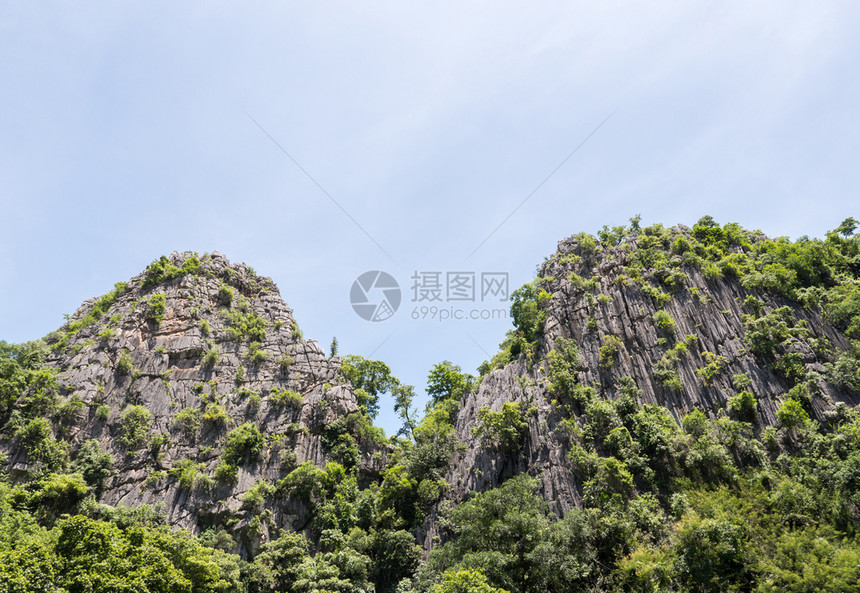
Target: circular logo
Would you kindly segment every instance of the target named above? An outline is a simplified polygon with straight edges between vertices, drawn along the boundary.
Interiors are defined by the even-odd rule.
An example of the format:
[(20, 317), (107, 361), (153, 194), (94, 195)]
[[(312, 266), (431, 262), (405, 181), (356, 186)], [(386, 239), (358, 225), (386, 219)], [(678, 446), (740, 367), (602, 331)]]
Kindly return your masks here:
[(350, 302), (357, 315), (368, 321), (375, 322), (384, 321), (392, 317), (397, 310), (401, 302), (401, 290), (396, 280), (389, 274), (383, 271), (373, 270), (361, 274), (353, 283), (350, 290)]

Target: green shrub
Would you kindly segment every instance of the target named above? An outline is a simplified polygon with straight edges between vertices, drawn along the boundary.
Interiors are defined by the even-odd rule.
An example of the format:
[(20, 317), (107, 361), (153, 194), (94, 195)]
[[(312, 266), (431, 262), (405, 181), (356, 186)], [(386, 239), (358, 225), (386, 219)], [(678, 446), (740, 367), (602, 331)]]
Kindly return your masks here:
[(652, 318), (657, 329), (666, 335), (672, 336), (675, 331), (675, 322), (671, 315), (664, 310), (659, 310), (654, 314)]
[(16, 436), (20, 445), (30, 454), (34, 453), (42, 444), (54, 438), (50, 422), (44, 418), (33, 418), (16, 431)]
[(637, 446), (632, 437), (627, 427), (623, 426), (616, 426), (609, 431), (603, 443), (612, 455), (620, 459), (631, 459), (635, 457)]
[(116, 371), (125, 376), (130, 375), (134, 369), (132, 360), (129, 352), (124, 349), (121, 353), (119, 359), (116, 364)]
[(261, 510), (265, 503), (265, 498), (272, 496), (276, 490), (275, 486), (268, 483), (264, 480), (258, 480), (241, 498), (243, 508), (257, 511)]
[(677, 546), (679, 557), (678, 565), (682, 580), (689, 590), (714, 591), (723, 591), (736, 590), (749, 582), (752, 565), (747, 540), (742, 527), (725, 520), (705, 519), (694, 519), (683, 525)]
[(202, 365), (204, 369), (211, 370), (215, 367), (219, 360), (220, 356), (217, 346), (211, 346), (203, 357), (202, 361)]
[(218, 303), (224, 306), (229, 308), (232, 304), (235, 294), (232, 288), (225, 285), (222, 285), (219, 290), (217, 297)]
[(261, 343), (255, 341), (249, 343), (248, 352), (247, 354), (249, 362), (253, 365), (258, 365), (264, 362), (267, 358), (267, 353), (261, 349)]
[(236, 466), (229, 463), (227, 461), (221, 460), (215, 470), (214, 476), (216, 481), (224, 483), (232, 483), (237, 481), (238, 477), (238, 469)]
[(622, 339), (614, 335), (608, 334), (603, 337), (601, 346), (599, 350), (599, 366), (606, 368), (613, 366), (617, 362), (620, 350), (623, 345)]
[(575, 238), (578, 242), (578, 246), (581, 254), (584, 256), (594, 255), (599, 252), (600, 248), (598, 243), (595, 237), (586, 233), (578, 233)]
[(64, 402), (58, 406), (56, 413), (59, 423), (63, 426), (67, 427), (79, 419), (86, 405), (77, 394), (74, 394)]
[(654, 302), (657, 307), (664, 307), (671, 299), (671, 295), (668, 294), (646, 282), (639, 285), (645, 295), (649, 296)]
[(495, 448), (506, 451), (517, 451), (520, 447), (528, 429), (528, 425), (520, 408), (519, 402), (504, 402), (499, 412), (494, 412), (484, 405), (478, 412), (477, 417), (478, 423), (472, 430), (473, 435), (480, 438), (483, 446)]
[(633, 477), (626, 463), (614, 457), (597, 457), (596, 464), (592, 477), (586, 481), (583, 487), (584, 498), (586, 502), (592, 505), (599, 505), (617, 496), (622, 500), (628, 500), (633, 492)]
[(719, 261), (719, 266), (724, 276), (739, 278), (754, 272), (751, 259), (746, 254), (740, 253), (729, 253)]
[(174, 265), (167, 257), (162, 255), (159, 259), (154, 261), (147, 267), (143, 284), (144, 288), (160, 284), (165, 283), (188, 274), (197, 274), (201, 265), (197, 256), (193, 255), (187, 258), (183, 263), (181, 268)]
[(302, 394), (296, 391), (287, 389), (279, 389), (276, 387), (272, 387), (269, 394), (269, 400), (275, 405), (292, 407), (297, 409), (301, 408), (304, 401)]
[(536, 280), (514, 291), (511, 295), (511, 314), (516, 330), (521, 333), (526, 342), (534, 343), (542, 336), (543, 328), (547, 315), (545, 308), (552, 295), (540, 287)]
[(223, 405), (216, 402), (211, 402), (206, 407), (202, 415), (202, 420), (214, 425), (223, 426), (229, 422), (229, 417)]
[(161, 434), (157, 434), (150, 439), (149, 446), (151, 454), (156, 458), (160, 458), (161, 454), (161, 449), (169, 444), (169, 440), (166, 436)]
[(84, 316), (74, 321), (69, 322), (65, 329), (58, 334), (50, 347), (56, 350), (62, 350), (66, 348), (71, 338), (78, 334), (81, 330), (94, 324), (106, 314), (114, 303), (121, 297), (127, 293), (128, 289), (127, 283), (122, 282), (114, 284), (114, 289), (101, 297), (95, 302)]
[(168, 471), (168, 475), (174, 478), (178, 481), (180, 488), (191, 490), (196, 484), (205, 485), (207, 480), (201, 480), (201, 475), (205, 470), (205, 465), (202, 463), (197, 463), (189, 459), (176, 461), (172, 468)]
[(576, 344), (573, 340), (560, 337), (556, 341), (555, 348), (547, 354), (547, 367), (548, 387), (551, 392), (559, 397), (569, 395), (578, 381), (577, 373), (582, 364)]
[(751, 421), (755, 418), (757, 403), (755, 396), (752, 392), (744, 390), (739, 393), (735, 396), (730, 397), (728, 401), (728, 408), (736, 417), (742, 420)]
[(288, 449), (282, 449), (279, 454), (279, 466), (282, 471), (289, 472), (296, 468), (297, 464), (297, 456), (294, 450)]
[(150, 297), (146, 303), (146, 308), (145, 319), (159, 326), (163, 320), (166, 313), (166, 298), (164, 293), (155, 293)]
[(587, 418), (587, 422), (582, 436), (587, 440), (592, 440), (601, 444), (605, 440), (613, 429), (621, 426), (621, 421), (616, 408), (614, 402), (596, 397), (591, 399), (587, 405), (585, 411)]
[(712, 262), (703, 262), (701, 271), (704, 277), (709, 280), (716, 280), (722, 277), (722, 272), (719, 266)]
[(371, 418), (375, 417), (379, 409), (379, 397), (384, 393), (388, 392), (392, 393), (400, 387), (399, 381), (392, 375), (389, 367), (382, 361), (372, 360), (356, 355), (347, 355), (342, 358), (338, 373), (338, 381), (347, 382), (352, 386), (359, 407)]
[(188, 438), (193, 438), (196, 434), (201, 425), (200, 410), (195, 408), (184, 408), (178, 412), (174, 418), (174, 426), (183, 431)]
[(860, 391), (860, 343), (854, 341), (852, 350), (840, 353), (835, 362), (831, 363), (825, 363), (825, 376), (828, 382), (843, 390)]
[(679, 255), (682, 255), (691, 249), (691, 245), (687, 238), (683, 236), (678, 236), (672, 244), (671, 249), (672, 252)]
[(788, 352), (777, 357), (776, 361), (772, 365), (775, 371), (780, 375), (787, 379), (791, 384), (795, 384), (805, 379), (807, 373), (802, 354), (795, 352)]
[(669, 350), (657, 363), (652, 371), (655, 378), (660, 381), (663, 386), (675, 392), (681, 392), (683, 389), (683, 384), (679, 373), (676, 367), (679, 357), (673, 350)]
[(451, 569), (444, 571), (441, 575), (441, 581), (432, 586), (429, 593), (508, 593), (507, 590), (495, 587), (490, 584), (482, 568), (464, 568), (460, 569)]
[(827, 320), (835, 325), (848, 336), (854, 339), (860, 339), (860, 285), (856, 281), (849, 284), (844, 284), (832, 287), (825, 294), (825, 303), (824, 308)]
[(289, 373), (290, 368), (294, 363), (294, 358), (288, 354), (283, 354), (278, 360), (278, 364), (282, 373), (286, 375)]
[(787, 268), (780, 262), (765, 264), (760, 271), (752, 271), (748, 273), (741, 278), (741, 283), (743, 287), (749, 290), (761, 290), (789, 297), (793, 296), (793, 290), (797, 283), (797, 275), (795, 271)]
[[(311, 504), (318, 500), (322, 497), (326, 487), (327, 473), (322, 469), (316, 466), (312, 462), (308, 461), (301, 464), (295, 469), (282, 479), (278, 486), (279, 490), (292, 495), (299, 499)], [(339, 464), (333, 464), (335, 465), (342, 468)]]
[(739, 373), (732, 376), (732, 384), (733, 388), (739, 391), (744, 390), (752, 385), (752, 382), (748, 375), (744, 373)]
[(256, 426), (250, 423), (245, 423), (229, 431), (223, 450), (222, 459), (232, 465), (237, 465), (257, 458), (261, 453), (265, 443), (265, 439)]
[(709, 386), (713, 385), (713, 380), (721, 373), (727, 361), (725, 357), (705, 350), (702, 355), (705, 360), (706, 365), (703, 367), (696, 370), (704, 385)]
[(801, 402), (794, 398), (790, 398), (783, 401), (782, 405), (777, 410), (776, 415), (780, 425), (790, 430), (799, 427), (805, 426), (809, 421), (809, 417)]
[(728, 247), (728, 241), (726, 233), (714, 219), (709, 215), (701, 218), (693, 227), (693, 237), (706, 246), (714, 246), (723, 251)]
[(138, 405), (133, 405), (126, 409), (121, 418), (119, 430), (120, 430), (120, 441), (128, 450), (139, 448), (148, 439), (152, 421), (152, 415), (145, 407)]
[(794, 386), (789, 390), (787, 394), (790, 399), (794, 399), (801, 403), (805, 408), (809, 408), (811, 405), (813, 392), (806, 383), (801, 383)]
[(202, 336), (207, 337), (211, 335), (211, 327), (208, 321), (204, 320), (200, 322), (200, 328)]
[(96, 409), (95, 415), (99, 419), (103, 421), (107, 420), (110, 414), (111, 410), (110, 406), (104, 404), (100, 404)]
[(243, 340), (261, 343), (265, 338), (268, 323), (261, 317), (256, 314), (246, 299), (240, 298), (234, 308), (221, 314), (225, 317), (227, 328), (227, 334), (230, 339), (239, 342)]
[(81, 473), (87, 484), (98, 492), (100, 492), (102, 486), (103, 480), (111, 475), (114, 461), (112, 456), (101, 448), (99, 441), (95, 439), (89, 439), (82, 444), (76, 454), (73, 466), (74, 471)]
[(784, 306), (764, 315), (757, 316), (749, 315), (744, 315), (743, 320), (745, 327), (744, 341), (747, 347), (756, 357), (765, 362), (773, 361), (778, 353), (777, 348), (791, 338), (802, 339), (809, 333), (804, 321), (795, 319), (793, 310), (789, 306)]
[(619, 245), (626, 239), (628, 231), (624, 225), (612, 227), (611, 230), (608, 225), (604, 225), (601, 230), (597, 233), (601, 244), (611, 247)]

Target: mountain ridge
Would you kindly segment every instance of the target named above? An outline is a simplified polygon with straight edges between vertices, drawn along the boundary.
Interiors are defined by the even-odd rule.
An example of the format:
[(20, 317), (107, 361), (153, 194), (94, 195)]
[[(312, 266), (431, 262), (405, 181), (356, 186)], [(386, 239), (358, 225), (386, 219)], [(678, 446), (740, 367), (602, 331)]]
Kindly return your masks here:
[[(0, 522), (33, 517), (44, 535), (76, 529), (148, 529), (156, 535), (159, 523), (195, 533), (194, 557), (218, 565), (206, 579), (182, 572), (194, 590), (277, 591), (378, 591), (747, 590), (746, 583), (828, 582), (819, 574), (797, 577), (783, 556), (792, 537), (818, 538), (834, 550), (822, 566), (855, 575), (835, 558), (860, 557), (855, 541), (860, 510), (855, 468), (860, 464), (860, 243), (851, 218), (824, 239), (777, 240), (705, 216), (692, 227), (632, 224), (564, 238), (531, 282), (512, 293), (513, 328), (476, 378), (450, 362), (436, 364), (427, 379), (430, 402), (422, 418), (411, 405), (415, 389), (398, 381), (382, 361), (327, 355), (314, 340), (305, 340), (273, 281), (219, 254), (172, 253), (102, 297), (86, 300), (60, 329), (39, 342), (0, 348), (0, 446), (9, 485), (0, 484)], [(393, 394), (405, 437), (388, 437), (371, 425), (381, 392)], [(722, 550), (720, 559), (695, 550)], [(721, 509), (740, 503), (734, 516)]]

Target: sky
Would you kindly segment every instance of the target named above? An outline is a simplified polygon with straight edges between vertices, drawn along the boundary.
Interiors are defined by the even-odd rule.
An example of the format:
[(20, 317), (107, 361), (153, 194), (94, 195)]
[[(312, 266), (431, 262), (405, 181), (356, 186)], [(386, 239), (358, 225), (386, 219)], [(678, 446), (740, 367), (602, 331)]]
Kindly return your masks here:
[[(621, 224), (639, 213), (643, 224), (692, 224), (705, 214), (775, 236), (821, 236), (849, 216), (859, 217), (860, 95), (860, 4), (848, 2), (332, 2), (6, 2), (0, 3), (0, 339), (15, 343), (42, 337), (63, 324), (63, 316), (172, 251), (220, 252), (275, 280), (305, 334), (326, 348), (336, 336), (340, 351), (385, 361), (402, 381), (417, 386), (421, 407), (427, 374), (434, 364), (448, 359), (470, 373), (493, 355), (511, 324), (501, 289), (482, 295), (481, 278), (507, 278), (508, 293), (534, 277), (537, 268), (565, 236)], [(389, 319), (367, 322), (350, 305), (354, 280), (368, 271), (384, 271), (398, 284), (402, 302)], [(399, 424), (386, 398), (377, 422), (393, 434)], [(387, 296), (372, 283), (366, 297), (372, 305)], [(491, 319), (439, 319), (457, 314)]]

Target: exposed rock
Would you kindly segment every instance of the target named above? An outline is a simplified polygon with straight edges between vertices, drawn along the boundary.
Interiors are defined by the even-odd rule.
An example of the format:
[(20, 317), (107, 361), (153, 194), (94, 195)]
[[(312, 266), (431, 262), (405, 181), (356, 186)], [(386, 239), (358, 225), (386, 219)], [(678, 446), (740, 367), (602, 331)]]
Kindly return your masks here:
[[(360, 486), (380, 481), (390, 451), (387, 445), (363, 441), (360, 432), (347, 427), (344, 419), (358, 416), (359, 408), (352, 386), (339, 378), (340, 360), (328, 358), (317, 342), (304, 339), (273, 281), (217, 253), (197, 259), (193, 253), (174, 254), (149, 269), (103, 299), (89, 299), (50, 340), (54, 345), (48, 364), (57, 370), (63, 398), (84, 403), (67, 426), (52, 418), (75, 451), (91, 438), (114, 457), (114, 472), (104, 482), (100, 502), (112, 505), (162, 505), (170, 523), (197, 532), (216, 525), (227, 528), (240, 543), (243, 555), (251, 556), (281, 529), (307, 531), (313, 516), (306, 501), (274, 487), (299, 464), (307, 461), (321, 468), (343, 453), (329, 448), (338, 435), (349, 433), (357, 446), (354, 462)], [(726, 404), (743, 389), (753, 393), (757, 402), (750, 425), (755, 432), (777, 424), (777, 410), (796, 380), (791, 373), (804, 374), (804, 403), (813, 418), (826, 424), (839, 403), (858, 405), (860, 393), (842, 391), (824, 380), (825, 365), (850, 344), (815, 308), (746, 288), (732, 274), (708, 274), (676, 257), (669, 269), (632, 272), (637, 236), (627, 242), (611, 248), (576, 237), (565, 239), (541, 268), (537, 285), (547, 292), (539, 307), (546, 316), (540, 338), (510, 362), (486, 374), (477, 388), (462, 397), (454, 424), (460, 443), (445, 479), (449, 486), (445, 498), (454, 502), (498, 486), (511, 476), (525, 472), (537, 477), (551, 509), (561, 515), (582, 504), (583, 480), (567, 459), (585, 411), (580, 404), (560, 405), (552, 384), (550, 360), (566, 341), (577, 346), (571, 381), (594, 389), (599, 398), (616, 400), (627, 377), (636, 384), (639, 405), (660, 404), (678, 421), (695, 408), (714, 418), (731, 413)], [(506, 402), (517, 402), (525, 424), (517, 447), (499, 447), (475, 436), (482, 408), (499, 413)], [(236, 476), (215, 471), (228, 461), (227, 440), (231, 430), (249, 423), (266, 437), (261, 452), (230, 461)], [(32, 460), (11, 434), (0, 436), (0, 451), (7, 454), (10, 479), (24, 482), (35, 468)], [(788, 328), (776, 347), (763, 351), (751, 341), (750, 328), (779, 316)], [(438, 505), (417, 535), (428, 549), (438, 534)], [(270, 485), (262, 501), (248, 501), (245, 496), (261, 482)], [(132, 413), (144, 416), (142, 430), (131, 431)], [(672, 236), (685, 236), (690, 229), (675, 227)]]
[[(339, 359), (328, 359), (316, 341), (303, 339), (290, 310), (269, 278), (257, 276), (245, 264), (233, 265), (218, 252), (201, 258), (197, 271), (148, 286), (146, 272), (135, 277), (97, 321), (69, 336), (67, 346), (54, 349), (47, 363), (59, 370), (58, 380), (67, 399), (75, 394), (85, 405), (69, 436), (73, 451), (88, 439), (97, 439), (103, 449), (114, 456), (114, 472), (104, 483), (100, 502), (112, 505), (163, 505), (170, 523), (196, 532), (216, 524), (229, 527), (247, 555), (266, 542), (271, 528), (305, 529), (310, 519), (306, 507), (283, 492), (267, 499), (263, 508), (243, 509), (243, 496), (261, 479), (272, 485), (306, 460), (323, 467), (330, 459), (322, 435), (332, 422), (359, 410), (351, 386), (338, 384)], [(247, 422), (257, 426), (266, 438), (260, 457), (239, 465), (235, 481), (219, 481), (214, 478), (229, 430)], [(123, 417), (133, 405), (143, 406), (151, 415), (151, 426), (141, 439), (130, 445), (124, 442)], [(361, 442), (360, 471), (366, 475), (378, 475), (387, 452), (376, 445)], [(27, 476), (27, 453), (12, 440), (2, 440), (0, 448), (8, 454), (12, 478)], [(61, 340), (74, 324), (92, 313), (98, 299), (88, 299), (51, 340)], [(192, 487), (182, 486), (175, 470), (185, 459), (197, 464)], [(153, 321), (149, 303), (155, 294), (164, 294), (164, 315), (160, 322)], [(175, 252), (167, 259), (178, 269), (195, 254)], [(177, 415), (186, 410), (195, 416), (184, 426), (177, 422)], [(228, 304), (229, 290), (235, 294)]]
[[(525, 471), (540, 478), (542, 493), (554, 511), (562, 514), (581, 503), (582, 481), (566, 458), (572, 442), (548, 386), (547, 355), (563, 337), (575, 341), (582, 362), (578, 374), (579, 384), (593, 386), (601, 398), (617, 399), (620, 378), (630, 376), (641, 391), (638, 403), (664, 405), (678, 421), (693, 409), (700, 409), (713, 418), (726, 413), (727, 400), (741, 391), (733, 385), (733, 376), (745, 373), (757, 400), (754, 430), (777, 424), (776, 411), (793, 383), (775, 370), (773, 363), (756, 357), (745, 342), (745, 316), (754, 313), (744, 302), (748, 296), (756, 296), (764, 305), (764, 313), (789, 305), (792, 317), (809, 331), (804, 337), (785, 340), (781, 353), (796, 353), (811, 378), (813, 395), (809, 406), (814, 418), (824, 422), (839, 401), (854, 407), (860, 400), (860, 394), (841, 391), (821, 378), (824, 363), (833, 358), (814, 354), (809, 338), (826, 339), (837, 352), (850, 347), (843, 334), (822, 318), (821, 312), (769, 294), (746, 290), (735, 277), (726, 275), (710, 281), (695, 266), (681, 266), (686, 275), (674, 289), (648, 273), (638, 282), (625, 273), (636, 241), (609, 248), (598, 245), (585, 248), (577, 236), (560, 241), (557, 252), (539, 269), (539, 284), (552, 296), (545, 308), (547, 315), (541, 342), (532, 360), (525, 354), (502, 368), (487, 373), (477, 389), (463, 397), (455, 423), (460, 440), (468, 445), (459, 452), (447, 477), (450, 499), (463, 500), (472, 492), (496, 488), (509, 477)], [(471, 432), (478, 423), (478, 412), (483, 406), (497, 412), (505, 402), (519, 402), (529, 426), (518, 451), (508, 452), (481, 445)], [(683, 387), (669, 387), (655, 376), (654, 368), (674, 345), (685, 342), (688, 350), (674, 364)], [(620, 337), (617, 355), (610, 364), (601, 364), (601, 347), (606, 336)], [(663, 309), (675, 323), (673, 332), (657, 328), (654, 315)], [(698, 373), (715, 357), (720, 368), (709, 383)], [(433, 516), (428, 521), (425, 545), (430, 545), (438, 531)], [(686, 227), (671, 229), (675, 235), (689, 234)], [(666, 293), (666, 297), (653, 298), (655, 293)]]

